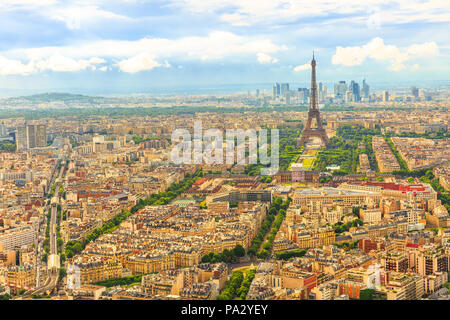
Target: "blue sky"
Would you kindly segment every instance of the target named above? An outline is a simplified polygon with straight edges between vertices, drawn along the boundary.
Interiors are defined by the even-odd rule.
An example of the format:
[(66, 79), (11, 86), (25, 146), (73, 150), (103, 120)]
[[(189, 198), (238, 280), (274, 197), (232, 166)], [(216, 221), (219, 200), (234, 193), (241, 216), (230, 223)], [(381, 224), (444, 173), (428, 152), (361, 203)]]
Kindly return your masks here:
[(305, 0), (166, 0), (9, 0), (0, 2), (0, 89), (41, 91), (58, 90), (102, 92), (137, 92), (156, 87), (193, 86), (282, 82), (307, 82), (309, 78), (309, 60), (314, 49), (318, 62), (318, 79), (326, 82), (354, 79), (360, 81), (365, 77), (370, 84), (392, 82), (405, 83), (435, 80), (450, 80), (450, 10), (447, 0), (353, 1)]

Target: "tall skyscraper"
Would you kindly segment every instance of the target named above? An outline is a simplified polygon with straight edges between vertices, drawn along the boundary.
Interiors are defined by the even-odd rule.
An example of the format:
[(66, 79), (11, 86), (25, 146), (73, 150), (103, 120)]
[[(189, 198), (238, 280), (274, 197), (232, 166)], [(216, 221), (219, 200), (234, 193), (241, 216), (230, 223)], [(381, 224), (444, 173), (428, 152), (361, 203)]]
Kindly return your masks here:
[(309, 97), (310, 96), (310, 92), (308, 88), (298, 88), (298, 99), (299, 99), (301, 103), (305, 103)]
[(382, 91), (382, 101), (385, 102), (389, 101), (389, 92), (385, 90), (386, 91)]
[(16, 137), (16, 146), (17, 150), (21, 150), (34, 148), (39, 147), (47, 147), (46, 132), (46, 125), (25, 125), (27, 126), (18, 127)]
[(416, 86), (412, 86), (411, 89), (411, 94), (415, 97), (413, 98), (418, 99), (419, 95), (419, 90)]
[(347, 86), (345, 81), (339, 81), (339, 83), (335, 84), (334, 91), (335, 97), (339, 98), (343, 98), (345, 95), (347, 91)]
[(286, 95), (289, 91), (289, 84), (287, 83), (282, 83), (281, 86), (280, 90), (281, 89), (280, 95), (281, 94), (282, 96), (286, 96)]
[(275, 83), (273, 87), (273, 97), (275, 98), (279, 96), (280, 94), (280, 85), (279, 83)]
[(33, 125), (28, 125), (26, 126), (27, 136), (27, 149), (34, 148), (36, 147), (36, 127)]
[(319, 82), (318, 89), (318, 96), (319, 102), (322, 102), (324, 98), (324, 87), (322, 83), (323, 82)]
[(350, 85), (349, 90), (350, 90), (352, 94), (352, 98), (354, 102), (358, 102), (361, 101), (360, 92), (360, 88), (358, 83), (352, 80)]
[(24, 127), (17, 127), (16, 140), (16, 149), (19, 150), (23, 150), (28, 148), (27, 135), (27, 131), (26, 126), (22, 126)]
[(36, 143), (36, 147), (46, 147), (47, 145), (47, 135), (46, 126), (44, 125), (36, 125), (35, 134)]
[(365, 79), (363, 80), (362, 91), (362, 97), (365, 97), (363, 98), (368, 99), (370, 95), (370, 88)]

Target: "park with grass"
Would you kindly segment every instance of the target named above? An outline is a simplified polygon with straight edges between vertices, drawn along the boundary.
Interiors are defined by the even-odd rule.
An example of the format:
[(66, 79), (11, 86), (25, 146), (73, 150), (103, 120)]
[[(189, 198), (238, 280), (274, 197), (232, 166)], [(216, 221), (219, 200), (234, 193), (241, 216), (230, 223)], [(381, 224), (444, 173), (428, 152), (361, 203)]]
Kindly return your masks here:
[(340, 169), (333, 172), (334, 175), (356, 174), (359, 162), (359, 155), (364, 153), (368, 155), (369, 163), (372, 170), (376, 172), (378, 171), (375, 155), (372, 148), (372, 136), (380, 135), (382, 131), (377, 127), (374, 129), (370, 129), (357, 125), (343, 125), (338, 128), (335, 136), (333, 136), (328, 144), (320, 149), (314, 165), (314, 170), (322, 171), (326, 171), (326, 167), (331, 166), (340, 166)]

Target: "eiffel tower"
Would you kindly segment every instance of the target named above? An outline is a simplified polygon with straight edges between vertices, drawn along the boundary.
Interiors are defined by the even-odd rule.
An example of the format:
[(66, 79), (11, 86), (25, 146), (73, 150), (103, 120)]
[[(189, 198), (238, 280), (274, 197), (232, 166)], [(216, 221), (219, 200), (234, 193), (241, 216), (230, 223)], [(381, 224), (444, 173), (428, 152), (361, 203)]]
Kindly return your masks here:
[[(323, 127), (318, 106), (316, 75), (315, 66), (316, 68), (316, 62), (314, 58), (314, 52), (313, 54), (313, 58), (311, 62), (312, 69), (311, 84), (310, 109), (309, 107), (308, 117), (306, 125), (298, 142), (298, 146), (303, 146), (309, 139), (313, 137), (317, 137), (321, 139), (325, 146), (329, 141), (328, 137)], [(312, 129), (311, 125), (314, 117), (316, 119), (317, 127)]]

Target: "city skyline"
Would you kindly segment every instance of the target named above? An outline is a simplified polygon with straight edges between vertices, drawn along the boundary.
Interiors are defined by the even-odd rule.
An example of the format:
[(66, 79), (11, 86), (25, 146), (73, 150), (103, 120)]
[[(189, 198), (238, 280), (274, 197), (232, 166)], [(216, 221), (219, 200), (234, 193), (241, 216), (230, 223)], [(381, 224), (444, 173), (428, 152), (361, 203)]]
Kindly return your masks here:
[(155, 88), (282, 82), (307, 82), (310, 69), (308, 63), (311, 52), (315, 50), (319, 68), (318, 81), (335, 82), (343, 79), (361, 82), (364, 78), (370, 83), (396, 82), (420, 85), (432, 81), (437, 84), (448, 83), (449, 65), (448, 28), (450, 20), (449, 11), (443, 1), (409, 4), (403, 1), (359, 4), (344, 2), (340, 6), (320, 1), (313, 4), (305, 1), (260, 1), (237, 4), (230, 1), (66, 1), (48, 0), (37, 3), (26, 0), (19, 0), (0, 5), (0, 14), (6, 27), (0, 33), (0, 88), (28, 92), (57, 91), (128, 94), (148, 92)]

